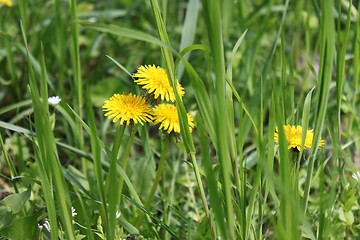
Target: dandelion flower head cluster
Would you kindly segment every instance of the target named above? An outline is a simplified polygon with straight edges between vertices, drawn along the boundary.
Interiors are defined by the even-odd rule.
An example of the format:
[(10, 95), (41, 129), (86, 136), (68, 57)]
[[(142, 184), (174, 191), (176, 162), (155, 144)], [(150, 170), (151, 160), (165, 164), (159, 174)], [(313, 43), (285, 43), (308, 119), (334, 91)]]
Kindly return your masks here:
[[(131, 123), (139, 123), (143, 125), (144, 122), (149, 122), (153, 121), (155, 125), (159, 123), (159, 129), (162, 129), (169, 134), (172, 132), (176, 133), (180, 133), (180, 127), (178, 115), (176, 107), (174, 104), (168, 103), (170, 101), (175, 102), (175, 95), (173, 89), (170, 85), (167, 73), (165, 69), (152, 65), (145, 65), (138, 68), (136, 73), (132, 75), (137, 78), (136, 82), (149, 92), (143, 95), (148, 97), (148, 93), (153, 93), (150, 98), (146, 98), (135, 95), (131, 93), (127, 94), (114, 94), (108, 101), (107, 99), (102, 107), (105, 112), (105, 116), (117, 123), (119, 119), (122, 126), (125, 122), (128, 126)], [(195, 127), (194, 121), (188, 113), (187, 115), (190, 131)], [(177, 84), (177, 92), (181, 98), (185, 93), (178, 81)], [(151, 104), (156, 102), (158, 105), (152, 106)], [(160, 102), (161, 101), (166, 101), (166, 103)], [(157, 101), (152, 101), (157, 98)]]
[[(139, 85), (143, 85), (142, 88), (148, 90), (149, 93), (153, 93), (155, 99), (161, 98), (162, 101), (166, 100), (167, 101), (175, 102), (175, 95), (173, 89), (170, 84), (166, 70), (158, 66), (152, 65), (147, 65), (143, 66), (140, 66), (135, 74), (132, 76), (138, 79), (134, 81)], [(184, 90), (181, 86), (177, 80), (177, 91), (181, 99), (184, 94)]]
[[(299, 126), (295, 126), (285, 125), (283, 126), (288, 144), (288, 149), (293, 148), (297, 148), (300, 152), (301, 145), (302, 131), (302, 127), (298, 125)], [(307, 148), (311, 148), (312, 146), (313, 139), (314, 133), (312, 128), (311, 130), (307, 130), (305, 140), (304, 147)], [(274, 135), (275, 142), (279, 143), (278, 127), (276, 127), (276, 131)], [(319, 146), (317, 147), (324, 147), (325, 143), (324, 140), (320, 139)]]
[[(160, 124), (159, 129), (163, 129), (169, 133), (170, 135), (171, 131), (173, 131), (177, 133), (180, 133), (180, 127), (178, 115), (177, 110), (175, 106), (171, 104), (160, 104), (156, 106), (155, 106), (153, 110), (154, 118), (154, 124)], [(195, 125), (194, 125), (192, 117), (188, 113), (187, 115), (190, 131), (193, 129)]]

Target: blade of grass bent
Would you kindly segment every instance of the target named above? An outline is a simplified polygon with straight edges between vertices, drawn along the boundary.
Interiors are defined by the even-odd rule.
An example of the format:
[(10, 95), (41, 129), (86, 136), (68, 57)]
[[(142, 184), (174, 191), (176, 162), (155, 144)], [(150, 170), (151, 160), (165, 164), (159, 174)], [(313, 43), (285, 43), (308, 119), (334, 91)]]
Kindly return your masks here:
[[(79, 19), (78, 23), (81, 25), (90, 29), (96, 30), (101, 32), (108, 33), (121, 37), (124, 37), (147, 42), (162, 46), (163, 47), (170, 48), (167, 44), (155, 37), (149, 34), (136, 30), (128, 28), (118, 26), (114, 25), (101, 24), (86, 22), (88, 21), (80, 21)], [(172, 48), (170, 49), (174, 52), (177, 52)]]

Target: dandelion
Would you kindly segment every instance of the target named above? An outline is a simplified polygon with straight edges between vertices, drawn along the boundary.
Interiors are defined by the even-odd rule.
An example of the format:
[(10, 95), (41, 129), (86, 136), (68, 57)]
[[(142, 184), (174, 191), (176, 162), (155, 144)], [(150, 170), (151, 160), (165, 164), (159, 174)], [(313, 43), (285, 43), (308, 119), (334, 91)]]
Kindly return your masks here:
[[(155, 65), (146, 65), (138, 67), (137, 73), (133, 74), (133, 77), (138, 78), (135, 82), (139, 85), (145, 85), (141, 88), (148, 90), (150, 93), (154, 93), (155, 100), (160, 96), (162, 100), (166, 99), (166, 101), (170, 101), (175, 102), (175, 95), (173, 89), (170, 84), (166, 70), (160, 67), (156, 67)], [(177, 80), (177, 90), (181, 99), (184, 94), (184, 90), (181, 86)]]
[(13, 4), (12, 0), (0, 0), (0, 5), (3, 4), (8, 5), (6, 6), (11, 7)]
[(353, 172), (352, 176), (355, 180), (360, 181), (360, 171), (358, 171), (354, 173)]
[(105, 104), (102, 106), (103, 110), (108, 112), (104, 115), (113, 120), (114, 123), (120, 119), (120, 123), (122, 126), (126, 120), (126, 125), (129, 125), (132, 120), (135, 124), (139, 123), (143, 126), (143, 122), (150, 122), (152, 119), (151, 113), (150, 104), (146, 102), (144, 98), (131, 94), (114, 94), (110, 99), (105, 101)]
[[(154, 124), (156, 124), (161, 123), (159, 129), (163, 129), (166, 130), (170, 135), (171, 131), (173, 131), (179, 133), (180, 133), (180, 127), (177, 110), (175, 106), (171, 104), (160, 104), (156, 106), (155, 106), (153, 110), (154, 118)], [(189, 126), (191, 132), (193, 127), (195, 126), (193, 120), (189, 113), (187, 114)]]
[[(298, 125), (297, 127), (288, 125), (284, 125), (284, 129), (286, 137), (288, 144), (288, 149), (293, 148), (297, 148), (300, 152), (301, 145), (302, 131), (302, 127)], [(304, 146), (306, 148), (311, 148), (313, 140), (313, 137), (314, 133), (312, 128), (311, 130), (307, 130)], [(275, 142), (279, 143), (278, 127), (276, 127), (276, 131), (274, 135)], [(324, 140), (320, 139), (319, 146), (317, 147), (324, 147), (325, 143)]]
[(62, 99), (58, 97), (60, 96), (53, 96), (48, 98), (48, 103), (52, 105), (53, 106), (55, 106), (59, 104), (61, 100)]

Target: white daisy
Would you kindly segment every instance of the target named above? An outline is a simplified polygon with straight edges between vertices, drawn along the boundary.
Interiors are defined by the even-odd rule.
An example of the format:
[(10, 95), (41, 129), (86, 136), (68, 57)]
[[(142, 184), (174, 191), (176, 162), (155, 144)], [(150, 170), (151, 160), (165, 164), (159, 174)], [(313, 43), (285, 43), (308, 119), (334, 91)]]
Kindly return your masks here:
[(48, 98), (48, 103), (54, 106), (56, 106), (61, 100), (62, 99), (58, 97), (60, 96), (53, 96)]
[(75, 208), (71, 207), (72, 213), (72, 215), (73, 217), (77, 215), (76, 210)]

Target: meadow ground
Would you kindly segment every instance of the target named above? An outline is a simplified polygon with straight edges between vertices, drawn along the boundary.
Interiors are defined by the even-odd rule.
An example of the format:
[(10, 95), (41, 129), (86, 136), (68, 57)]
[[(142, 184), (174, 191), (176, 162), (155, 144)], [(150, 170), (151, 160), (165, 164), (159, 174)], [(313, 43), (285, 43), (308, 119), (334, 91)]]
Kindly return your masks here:
[(83, 1), (77, 0), (0, 0), (0, 200), (0, 239), (288, 239), (360, 239), (360, 158), (360, 109), (359, 100), (360, 20), (358, 0), (256, 0), (252, 1), (216, 0)]

